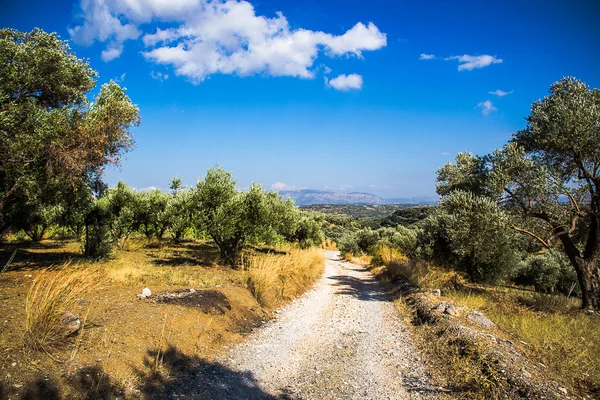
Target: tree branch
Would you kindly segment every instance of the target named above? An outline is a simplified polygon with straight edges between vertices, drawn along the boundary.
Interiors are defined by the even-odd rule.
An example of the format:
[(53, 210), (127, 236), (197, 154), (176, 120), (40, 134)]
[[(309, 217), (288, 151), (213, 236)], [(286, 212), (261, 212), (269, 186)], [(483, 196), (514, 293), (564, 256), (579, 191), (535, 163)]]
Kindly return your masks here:
[(544, 241), (544, 240), (534, 233), (522, 228), (520, 228), (512, 224), (512, 228), (517, 231), (520, 232), (524, 233), (538, 240), (544, 247), (549, 248), (551, 247), (549, 242)]

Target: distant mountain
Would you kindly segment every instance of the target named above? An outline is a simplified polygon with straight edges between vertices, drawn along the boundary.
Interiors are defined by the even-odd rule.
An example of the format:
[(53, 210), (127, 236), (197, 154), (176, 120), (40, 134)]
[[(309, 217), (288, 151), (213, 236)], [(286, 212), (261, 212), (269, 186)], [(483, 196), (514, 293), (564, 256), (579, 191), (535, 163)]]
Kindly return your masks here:
[(283, 190), (278, 193), (283, 197), (292, 199), (296, 205), (301, 206), (320, 204), (363, 204), (374, 205), (397, 204), (433, 204), (437, 202), (437, 198), (431, 197), (423, 197), (401, 198), (386, 199), (367, 193), (356, 192), (348, 193), (318, 190), (307, 189), (303, 190)]

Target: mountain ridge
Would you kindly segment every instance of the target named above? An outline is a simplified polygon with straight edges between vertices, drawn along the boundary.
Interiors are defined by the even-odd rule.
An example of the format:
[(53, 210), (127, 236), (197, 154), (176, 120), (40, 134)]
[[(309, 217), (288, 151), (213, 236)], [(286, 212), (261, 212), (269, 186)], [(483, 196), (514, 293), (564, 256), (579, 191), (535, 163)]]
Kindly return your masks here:
[(286, 199), (292, 199), (297, 206), (301, 206), (321, 204), (351, 204), (378, 205), (401, 204), (433, 204), (437, 203), (438, 199), (430, 196), (418, 196), (407, 198), (383, 198), (369, 193), (361, 192), (336, 192), (327, 190), (305, 189), (300, 190), (282, 190), (277, 192)]

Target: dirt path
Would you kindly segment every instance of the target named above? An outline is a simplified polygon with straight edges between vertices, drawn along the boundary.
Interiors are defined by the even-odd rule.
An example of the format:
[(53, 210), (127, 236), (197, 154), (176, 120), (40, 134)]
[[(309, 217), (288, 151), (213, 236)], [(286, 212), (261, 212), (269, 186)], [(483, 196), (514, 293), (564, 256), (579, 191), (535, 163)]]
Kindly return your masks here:
[(399, 399), (436, 397), (436, 388), (427, 382), (426, 369), (414, 349), (407, 328), (401, 323), (393, 304), (372, 275), (363, 268), (340, 260), (338, 252), (327, 252), (327, 262), (324, 276), (312, 290), (280, 312), (278, 317), (251, 335), (248, 340), (225, 354), (213, 368), (200, 374), (196, 395), (208, 398), (233, 399)]

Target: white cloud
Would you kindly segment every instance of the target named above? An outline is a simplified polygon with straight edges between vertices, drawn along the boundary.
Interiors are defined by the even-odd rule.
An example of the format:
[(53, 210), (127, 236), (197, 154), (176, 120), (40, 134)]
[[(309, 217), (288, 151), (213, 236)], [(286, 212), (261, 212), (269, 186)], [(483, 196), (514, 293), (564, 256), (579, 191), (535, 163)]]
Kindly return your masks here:
[(153, 79), (161, 81), (161, 82), (168, 79), (169, 77), (169, 75), (168, 74), (164, 74), (160, 72), (151, 71), (150, 74), (150, 75)]
[(449, 152), (441, 152), (440, 155), (448, 156), (452, 154)]
[(486, 116), (490, 114), (492, 112), (497, 110), (497, 108), (493, 106), (492, 102), (488, 100), (484, 101), (477, 104), (476, 108), (481, 108), (482, 114)]
[(474, 56), (465, 54), (461, 56), (453, 56), (445, 58), (445, 60), (452, 60), (456, 59), (459, 63), (458, 70), (461, 71), (465, 70), (469, 71), (474, 69), (483, 68), (488, 66), (492, 64), (502, 63), (504, 61), (495, 56), (487, 55)]
[(490, 91), (487, 93), (498, 96), (499, 97), (503, 97), (513, 93), (515, 91), (513, 90), (512, 90), (508, 92), (503, 91), (499, 89), (495, 91)]
[(334, 78), (329, 80), (325, 77), (325, 82), (327, 86), (332, 87), (337, 90), (346, 91), (356, 89), (361, 89), (363, 84), (363, 80), (361, 76), (357, 74), (350, 74), (348, 75), (342, 74)]
[(112, 13), (110, 5), (106, 0), (81, 0), (80, 5), (84, 20), (83, 24), (74, 28), (68, 30), (70, 35), (75, 43), (87, 46), (93, 44), (97, 40), (101, 42), (109, 42), (107, 49), (102, 52), (101, 56), (104, 61), (109, 61), (120, 56), (123, 49), (122, 43), (127, 40), (133, 39), (137, 39), (141, 34), (136, 25), (129, 23), (125, 23), (118, 17)]
[(342, 190), (349, 190), (354, 188), (354, 186), (350, 185), (340, 185), (339, 189)]
[(124, 73), (119, 76), (119, 77), (113, 79), (117, 82), (120, 83), (122, 83), (124, 81), (126, 74), (127, 73)]
[(429, 60), (436, 59), (436, 56), (432, 54), (428, 54), (422, 53), (419, 58), (419, 60)]
[(115, 45), (113, 44), (112, 46), (101, 52), (101, 57), (103, 61), (108, 62), (120, 56), (123, 50), (123, 46), (121, 45)]
[[(142, 53), (146, 59), (152, 62), (172, 66), (176, 74), (184, 76), (197, 83), (216, 73), (244, 76), (262, 73), (274, 76), (288, 76), (306, 78), (314, 78), (315, 71), (311, 70), (317, 57), (322, 52), (329, 57), (348, 56), (362, 57), (364, 51), (379, 49), (387, 45), (387, 37), (372, 23), (358, 23), (341, 35), (290, 27), (286, 18), (279, 11), (273, 18), (257, 15), (252, 4), (247, 1), (228, 0), (224, 1), (194, 0), (99, 0), (97, 4), (89, 0), (81, 0), (84, 23), (70, 30), (72, 37), (83, 44), (91, 44), (95, 39), (102, 42), (111, 41), (117, 44), (140, 36), (139, 27), (144, 26), (148, 32), (141, 38), (148, 50)], [(171, 28), (161, 29), (152, 24), (155, 20), (170, 24)], [(102, 21), (111, 21), (110, 28), (103, 29)]]
[(290, 190), (294, 190), (297, 188), (294, 186), (288, 185), (282, 182), (276, 182), (271, 185), (271, 190), (277, 191)]

